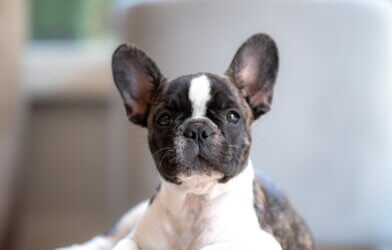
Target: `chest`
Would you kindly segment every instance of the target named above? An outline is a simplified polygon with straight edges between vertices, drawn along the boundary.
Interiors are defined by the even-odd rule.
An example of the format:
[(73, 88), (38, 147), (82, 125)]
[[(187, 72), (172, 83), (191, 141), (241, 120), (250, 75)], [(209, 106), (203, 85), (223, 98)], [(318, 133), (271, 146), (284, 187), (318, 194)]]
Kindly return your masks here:
[(187, 195), (179, 206), (173, 206), (169, 208), (162, 201), (158, 199), (150, 206), (141, 222), (134, 232), (141, 249), (161, 249), (186, 250), (199, 249), (204, 246), (222, 242), (230, 241), (234, 239), (245, 239), (257, 234), (261, 231), (253, 206), (253, 198), (251, 193), (236, 195), (230, 192), (230, 195), (223, 195), (212, 201), (200, 195)]

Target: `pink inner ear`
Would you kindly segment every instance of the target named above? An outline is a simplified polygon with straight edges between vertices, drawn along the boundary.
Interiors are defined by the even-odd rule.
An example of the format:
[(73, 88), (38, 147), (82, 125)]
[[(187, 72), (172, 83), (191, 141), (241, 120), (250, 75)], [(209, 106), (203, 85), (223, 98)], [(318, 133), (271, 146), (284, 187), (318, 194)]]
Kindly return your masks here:
[(145, 113), (147, 109), (148, 104), (150, 100), (150, 95), (151, 83), (143, 76), (139, 74), (138, 70), (135, 75), (132, 77), (134, 77), (133, 81), (138, 84), (135, 84), (131, 86), (132, 90), (133, 96), (132, 96), (127, 93), (124, 94), (124, 98), (126, 102), (132, 109), (132, 115), (141, 115)]
[(247, 63), (246, 64), (241, 71), (239, 75), (240, 78), (243, 85), (245, 85), (244, 87), (247, 85), (253, 85), (257, 79), (258, 74), (257, 70), (257, 64), (254, 58), (252, 57), (246, 59)]
[(242, 90), (242, 94), (247, 97), (251, 98), (255, 95), (258, 90), (259, 85), (258, 82), (259, 81), (258, 76), (259, 72), (258, 71), (257, 63), (254, 57), (250, 56), (246, 56), (248, 57), (243, 61), (246, 61), (246, 63), (241, 70), (239, 74), (239, 77)]
[(264, 105), (268, 105), (269, 101), (268, 99), (269, 97), (268, 92), (270, 87), (268, 83), (261, 86), (260, 72), (259, 71), (258, 65), (255, 58), (250, 55), (246, 55), (246, 60), (245, 58), (246, 63), (239, 74), (239, 78), (241, 82), (241, 88), (242, 86), (241, 92), (244, 96), (248, 98), (250, 104), (255, 107)]
[(253, 96), (252, 95), (249, 101), (255, 106), (259, 106), (263, 104), (268, 104), (268, 97), (262, 90), (258, 90)]

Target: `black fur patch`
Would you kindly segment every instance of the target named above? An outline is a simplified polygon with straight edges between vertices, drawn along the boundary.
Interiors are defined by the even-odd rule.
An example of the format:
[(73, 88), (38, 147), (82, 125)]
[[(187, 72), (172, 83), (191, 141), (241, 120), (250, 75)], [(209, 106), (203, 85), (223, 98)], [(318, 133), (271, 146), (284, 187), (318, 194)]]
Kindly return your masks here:
[[(206, 117), (201, 119), (189, 119), (192, 113), (192, 104), (188, 97), (191, 80), (200, 74), (184, 76), (167, 83), (153, 102), (151, 115), (149, 129), (149, 146), (159, 172), (167, 181), (180, 184), (177, 177), (179, 173), (187, 175), (194, 173), (203, 173), (208, 175), (213, 171), (223, 174), (222, 182), (226, 181), (239, 173), (247, 163), (251, 141), (248, 124), (249, 114), (244, 111), (241, 97), (237, 89), (231, 88), (228, 80), (213, 74), (205, 73), (209, 80), (211, 89), (210, 93), (211, 98), (207, 105)], [(194, 122), (202, 123), (213, 131), (212, 135), (201, 144), (195, 144), (195, 142), (184, 137), (184, 130)], [(227, 114), (232, 111), (238, 112), (240, 119), (234, 124), (228, 123), (226, 119)], [(158, 121), (162, 114), (170, 115), (171, 123), (167, 126), (161, 126)]]

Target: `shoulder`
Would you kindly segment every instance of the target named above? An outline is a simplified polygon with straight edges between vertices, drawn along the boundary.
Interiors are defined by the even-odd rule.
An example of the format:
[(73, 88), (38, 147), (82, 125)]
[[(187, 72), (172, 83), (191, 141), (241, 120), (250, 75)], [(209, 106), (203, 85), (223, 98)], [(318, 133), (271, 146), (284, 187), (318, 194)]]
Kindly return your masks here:
[(298, 250), (296, 249), (307, 250), (314, 249), (314, 245), (312, 236), (307, 226), (302, 218), (292, 206), (283, 191), (269, 178), (265, 175), (259, 173), (255, 175), (253, 184), (254, 200), (254, 205), (260, 225), (264, 230), (273, 234), (277, 239), (285, 250)]

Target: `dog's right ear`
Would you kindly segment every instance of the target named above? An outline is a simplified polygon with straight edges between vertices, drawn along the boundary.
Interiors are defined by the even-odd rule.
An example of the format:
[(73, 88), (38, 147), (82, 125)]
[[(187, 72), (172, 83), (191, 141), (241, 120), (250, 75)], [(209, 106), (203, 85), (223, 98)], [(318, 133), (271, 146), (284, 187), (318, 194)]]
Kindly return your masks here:
[(158, 88), (165, 80), (159, 69), (151, 58), (143, 51), (132, 45), (123, 44), (117, 48), (113, 54), (112, 61), (112, 68), (114, 81), (116, 86), (120, 93), (124, 103), (129, 120), (144, 127), (147, 127), (147, 118), (150, 107), (152, 97)]

